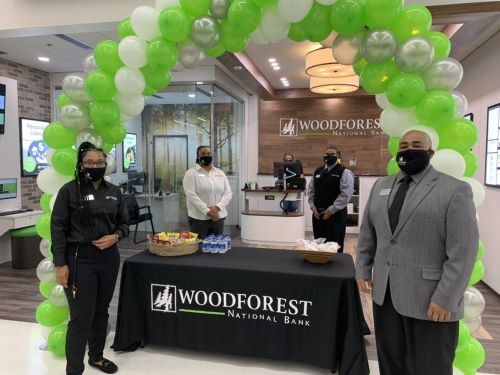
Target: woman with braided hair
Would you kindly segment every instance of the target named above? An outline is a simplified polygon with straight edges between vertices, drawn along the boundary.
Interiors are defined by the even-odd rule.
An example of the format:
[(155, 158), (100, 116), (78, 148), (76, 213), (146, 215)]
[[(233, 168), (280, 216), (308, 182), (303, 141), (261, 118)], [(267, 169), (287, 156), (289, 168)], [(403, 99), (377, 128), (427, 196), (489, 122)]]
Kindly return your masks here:
[(120, 257), (116, 246), (120, 239), (128, 235), (128, 214), (119, 188), (104, 180), (106, 165), (106, 156), (102, 149), (96, 147), (87, 141), (79, 146), (74, 180), (63, 185), (58, 193), (52, 213), (51, 226), (52, 248), (56, 270), (56, 280), (65, 290), (69, 305), (70, 317), (66, 342), (66, 355), (67, 361), (66, 374), (79, 375), (84, 371), (85, 345), (89, 344), (88, 363), (106, 373), (116, 373), (117, 365), (103, 357), (108, 319), (108, 309), (114, 290), (120, 263)]

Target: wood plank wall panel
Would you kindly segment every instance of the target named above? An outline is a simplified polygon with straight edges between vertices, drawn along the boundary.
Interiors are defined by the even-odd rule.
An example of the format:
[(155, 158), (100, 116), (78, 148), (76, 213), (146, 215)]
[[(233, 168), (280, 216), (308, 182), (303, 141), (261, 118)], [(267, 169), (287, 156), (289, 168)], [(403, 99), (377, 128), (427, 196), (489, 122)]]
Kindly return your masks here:
[[(323, 156), (326, 148), (332, 144), (336, 145), (341, 151), (342, 162), (358, 175), (386, 175), (386, 165), (390, 158), (387, 148), (387, 136), (382, 132), (377, 124), (381, 111), (377, 105), (373, 96), (353, 97), (318, 99), (307, 98), (294, 100), (286, 100), (260, 101), (259, 114), (259, 174), (273, 174), (273, 161), (281, 161), (285, 152), (289, 152), (302, 161), (305, 175), (311, 175), (315, 168), (323, 164)], [(357, 129), (349, 130), (344, 126), (344, 130), (311, 130), (305, 131), (298, 122), (307, 123), (315, 120), (320, 121), (329, 121), (333, 127), (340, 126), (341, 121), (345, 123), (350, 120), (349, 125), (362, 120), (363, 127), (372, 129)], [(280, 121), (284, 125), (288, 120), (283, 119), (298, 119), (296, 128), (297, 132), (295, 136), (280, 136)], [(349, 166), (349, 159), (356, 160), (356, 166)], [(325, 128), (329, 123), (323, 122)]]

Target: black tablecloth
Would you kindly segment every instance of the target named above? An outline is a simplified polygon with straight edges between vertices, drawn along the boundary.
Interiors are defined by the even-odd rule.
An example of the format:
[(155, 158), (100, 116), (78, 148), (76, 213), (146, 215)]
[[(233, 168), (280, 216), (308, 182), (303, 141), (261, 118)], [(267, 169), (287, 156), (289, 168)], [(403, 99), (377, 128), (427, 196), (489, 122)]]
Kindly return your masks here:
[(332, 369), (338, 368), (341, 374), (363, 375), (369, 373), (368, 365), (361, 328), (361, 304), (355, 281), (352, 257), (346, 254), (337, 254), (330, 264), (318, 265), (307, 263), (297, 251), (244, 248), (234, 248), (225, 254), (199, 254), (181, 257), (160, 257), (143, 252), (127, 259), (123, 265), (114, 350), (136, 349), (139, 343), (167, 345), (191, 349), (270, 358), (297, 360)]

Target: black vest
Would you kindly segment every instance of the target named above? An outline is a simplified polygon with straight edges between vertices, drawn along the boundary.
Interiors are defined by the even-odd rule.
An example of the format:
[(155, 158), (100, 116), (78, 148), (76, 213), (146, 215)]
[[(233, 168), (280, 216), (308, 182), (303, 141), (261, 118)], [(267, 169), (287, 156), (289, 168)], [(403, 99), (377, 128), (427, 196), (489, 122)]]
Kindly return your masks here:
[(340, 181), (343, 173), (346, 168), (339, 163), (332, 168), (329, 172), (326, 172), (324, 166), (318, 167), (313, 174), (315, 191), (314, 200), (314, 206), (317, 208), (322, 208), (324, 209), (332, 205), (335, 200), (341, 192), (340, 187)]

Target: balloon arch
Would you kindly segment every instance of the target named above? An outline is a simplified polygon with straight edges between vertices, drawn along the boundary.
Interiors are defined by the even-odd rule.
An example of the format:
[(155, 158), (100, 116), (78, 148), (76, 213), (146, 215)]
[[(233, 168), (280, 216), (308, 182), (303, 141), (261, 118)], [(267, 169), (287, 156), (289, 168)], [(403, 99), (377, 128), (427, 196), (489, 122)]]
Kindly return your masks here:
[[(274, 43), (287, 37), (296, 42), (308, 41), (319, 42), (328, 38), (334, 29), (338, 34), (331, 47), (333, 55), (341, 64), (352, 65), (365, 91), (376, 95), (377, 104), (383, 109), (380, 119), (381, 128), (389, 137), (388, 148), (393, 156), (397, 153), (399, 138), (407, 129), (421, 129), (430, 135), (436, 153), (431, 162), (436, 169), (468, 182), (472, 186), (476, 208), (484, 199), (484, 189), (478, 181), (472, 178), (478, 170), (478, 157), (470, 151), (480, 136), (478, 128), (463, 116), (467, 110), (467, 100), (463, 94), (454, 90), (462, 80), (463, 70), (460, 62), (448, 57), (451, 46), (448, 37), (442, 33), (431, 31), (432, 18), (428, 9), (420, 5), (404, 6), (402, 0), (157, 0), (155, 7), (139, 6), (118, 25), (119, 42), (105, 40), (97, 44), (92, 54), (83, 61), (83, 73), (68, 74), (63, 81), (63, 93), (56, 99), (61, 120), (49, 124), (44, 133), (44, 140), (51, 149), (49, 156), (51, 167), (40, 172), (37, 182), (43, 193), (40, 204), (45, 213), (35, 225), (41, 237), (40, 250), (46, 258), (38, 264), (37, 275), (40, 280), (40, 292), (46, 299), (36, 309), (36, 319), (40, 323), (49, 348), (55, 355), (63, 357), (68, 315), (68, 307), (62, 287), (56, 284), (50, 248), (50, 221), (51, 211), (59, 188), (73, 177), (76, 160), (76, 149), (83, 141), (89, 141), (108, 152), (126, 136), (126, 127), (122, 122), (141, 113), (144, 107), (144, 97), (163, 89), (171, 82), (171, 71), (196, 68), (206, 56), (217, 57), (226, 52), (244, 51), (250, 39), (256, 43)], [(460, 334), (454, 365), (466, 374), (473, 374), (484, 362), (485, 354), (481, 344), (471, 334), (479, 329), (485, 305), (483, 295), (473, 286), (482, 278), (484, 270), (481, 260), (485, 246), (480, 242), (478, 255), (465, 296), (465, 320), (460, 322)], [(387, 167), (388, 174), (395, 174), (399, 169), (393, 157)], [(114, 168), (114, 160), (108, 156), (109, 172)]]

